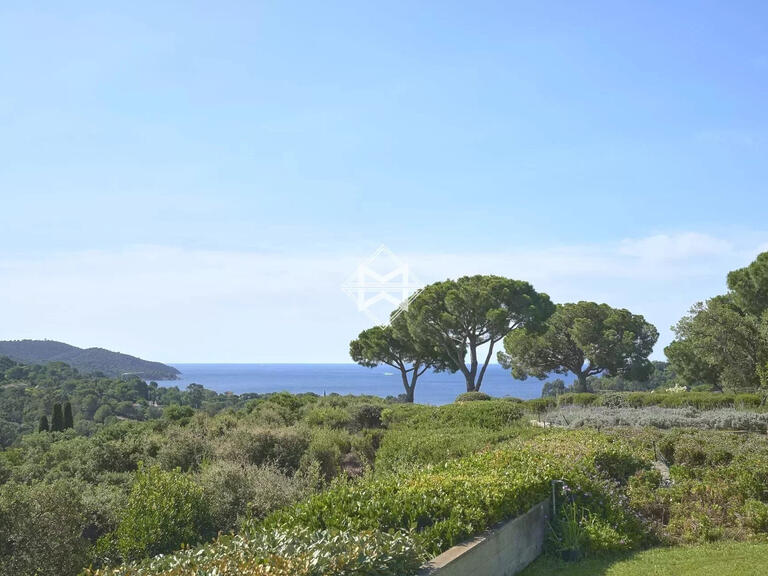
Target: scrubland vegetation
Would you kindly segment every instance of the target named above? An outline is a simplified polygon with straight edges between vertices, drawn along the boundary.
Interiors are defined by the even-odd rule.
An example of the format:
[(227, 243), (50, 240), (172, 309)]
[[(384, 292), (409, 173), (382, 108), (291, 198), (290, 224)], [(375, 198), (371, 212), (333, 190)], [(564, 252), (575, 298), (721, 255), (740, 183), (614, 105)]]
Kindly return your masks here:
[(553, 555), (573, 548), (588, 557), (627, 552), (661, 544), (690, 544), (722, 540), (761, 541), (768, 535), (768, 440), (762, 433), (626, 425), (581, 423), (582, 430), (534, 427), (530, 422), (564, 410), (695, 411), (702, 415), (730, 412), (762, 418), (760, 395), (691, 394), (684, 408), (679, 394), (634, 393), (572, 394), (538, 400), (488, 399), (476, 392), (451, 405), (433, 407), (373, 398), (278, 394), (242, 401), (211, 415), (200, 409), (170, 406), (158, 420), (99, 423), (89, 437), (72, 430), (27, 433), (0, 454), (0, 566), (5, 574), (77, 574), (83, 570), (93, 575), (280, 574), (411, 574), (427, 558), (504, 519), (515, 516), (550, 494), (552, 480), (562, 481), (558, 496), (564, 516), (554, 527), (548, 546)]
[[(329, 576), (408, 576), (431, 556), (503, 520), (513, 517), (555, 492), (557, 509), (546, 546), (549, 556), (596, 561), (659, 546), (698, 545), (716, 542), (768, 542), (768, 412), (765, 395), (768, 256), (763, 255), (752, 265), (729, 276), (730, 294), (695, 308), (679, 325), (668, 364), (648, 360), (658, 332), (639, 315), (595, 303), (554, 304), (526, 283), (493, 276), (475, 276), (431, 285), (388, 326), (365, 330), (350, 346), (351, 357), (364, 366), (387, 364), (400, 370), (405, 394), (399, 399), (307, 395), (219, 395), (194, 384), (184, 391), (160, 388), (137, 379), (117, 380), (78, 373), (65, 365), (27, 366), (0, 359), (0, 573), (17, 575), (158, 576), (216, 575)], [(545, 383), (542, 398), (524, 401), (513, 398), (492, 399), (479, 390), (494, 344), (505, 347), (498, 359), (517, 376), (576, 375), (571, 386), (558, 379)], [(419, 376), (428, 368), (462, 373), (466, 390), (453, 405), (435, 407), (412, 404)], [(715, 349), (726, 339), (734, 365), (724, 366)], [(484, 358), (477, 355), (481, 345), (489, 347)]]

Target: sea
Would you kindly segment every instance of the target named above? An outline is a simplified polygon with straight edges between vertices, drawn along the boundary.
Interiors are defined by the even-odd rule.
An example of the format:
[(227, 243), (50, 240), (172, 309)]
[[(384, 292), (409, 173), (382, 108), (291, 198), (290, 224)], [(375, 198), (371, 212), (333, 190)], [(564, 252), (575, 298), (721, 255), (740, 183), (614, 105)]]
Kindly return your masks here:
[[(196, 383), (220, 393), (230, 392), (235, 394), (252, 393), (265, 393), (285, 391), (293, 393), (311, 392), (322, 396), (329, 394), (354, 395), (396, 396), (404, 392), (399, 371), (385, 366), (368, 368), (353, 364), (171, 364), (182, 373), (179, 379), (171, 381), (158, 381), (160, 385), (184, 388), (191, 383)], [(464, 379), (461, 374), (426, 372), (416, 382), (415, 401), (422, 404), (440, 405), (453, 402), (457, 396), (466, 390)], [(497, 364), (490, 364), (487, 370), (480, 390), (495, 397), (513, 396), (522, 399), (540, 398), (543, 382), (534, 378), (523, 380), (514, 379), (509, 372)]]

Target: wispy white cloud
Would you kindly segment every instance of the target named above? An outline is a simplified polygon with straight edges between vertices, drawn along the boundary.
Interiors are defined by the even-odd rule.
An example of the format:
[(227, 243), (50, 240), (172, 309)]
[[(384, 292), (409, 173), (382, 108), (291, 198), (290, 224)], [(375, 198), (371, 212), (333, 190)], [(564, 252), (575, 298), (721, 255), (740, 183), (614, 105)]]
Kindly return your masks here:
[[(347, 342), (370, 323), (341, 290), (341, 285), (367, 253), (355, 250), (340, 255), (324, 253), (288, 254), (253, 252), (191, 250), (162, 246), (138, 246), (118, 251), (94, 251), (51, 255), (45, 258), (0, 260), (0, 338), (55, 338), (83, 346), (98, 345), (165, 361), (346, 362)], [(671, 337), (668, 329), (694, 302), (725, 290), (725, 275), (731, 269), (745, 265), (768, 243), (768, 235), (751, 234), (747, 239), (719, 237), (691, 232), (682, 232), (627, 239), (609, 244), (516, 248), (480, 253), (442, 254), (412, 252), (398, 254), (424, 282), (477, 273), (494, 273), (527, 280), (559, 302), (592, 299), (641, 312), (663, 332), (656, 356)]]
[(734, 248), (733, 243), (727, 240), (700, 233), (689, 232), (678, 234), (658, 234), (638, 239), (624, 239), (620, 244), (618, 253), (633, 256), (648, 261), (662, 262), (672, 260), (678, 261), (702, 257), (717, 257), (732, 252)]

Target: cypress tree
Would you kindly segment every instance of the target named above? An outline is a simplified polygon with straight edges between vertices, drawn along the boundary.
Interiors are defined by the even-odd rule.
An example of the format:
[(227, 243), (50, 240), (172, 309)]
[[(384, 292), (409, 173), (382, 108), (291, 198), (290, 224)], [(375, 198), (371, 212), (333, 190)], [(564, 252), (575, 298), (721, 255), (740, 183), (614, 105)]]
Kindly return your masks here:
[(64, 427), (64, 422), (62, 409), (62, 405), (59, 403), (55, 403), (53, 407), (53, 412), (50, 430), (53, 432), (58, 432), (63, 431)]
[(64, 406), (64, 416), (63, 414), (64, 429), (73, 428), (73, 415), (71, 403), (67, 401)]
[(48, 432), (49, 430), (49, 424), (48, 420), (47, 415), (42, 415), (40, 419), (38, 431), (41, 432)]

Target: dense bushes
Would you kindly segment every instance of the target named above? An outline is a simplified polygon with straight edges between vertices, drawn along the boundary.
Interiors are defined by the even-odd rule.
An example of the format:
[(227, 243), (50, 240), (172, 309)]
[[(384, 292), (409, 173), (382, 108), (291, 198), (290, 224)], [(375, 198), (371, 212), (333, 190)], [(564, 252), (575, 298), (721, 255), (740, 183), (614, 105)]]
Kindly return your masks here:
[[(519, 514), (550, 494), (550, 480), (563, 477), (578, 498), (577, 502), (622, 538), (627, 547), (637, 546), (643, 539), (641, 528), (634, 517), (623, 509), (613, 487), (628, 476), (649, 465), (649, 461), (635, 454), (624, 441), (585, 431), (542, 435), (530, 440), (517, 440), (500, 449), (400, 473), (370, 476), (356, 483), (338, 479), (330, 489), (270, 516), (262, 522), (249, 521), (243, 537), (225, 538), (202, 548), (146, 563), (143, 568), (127, 568), (101, 574), (140, 574), (187, 575), (212, 572), (214, 565), (222, 574), (236, 566), (245, 574), (267, 574), (257, 567), (269, 561), (270, 573), (282, 574), (289, 565), (299, 574), (359, 574), (403, 576), (413, 574), (422, 556), (421, 549), (431, 556), (499, 521)], [(336, 544), (353, 534), (387, 543), (390, 547), (389, 554), (383, 558), (372, 545), (366, 562), (384, 562), (377, 569), (371, 564), (358, 568), (335, 571), (334, 564), (324, 570), (304, 572), (306, 564), (292, 565), (292, 560), (305, 547), (293, 545), (265, 561), (266, 554), (254, 550), (275, 550), (274, 545), (263, 546), (277, 535), (281, 538), (309, 537), (307, 547), (313, 547), (320, 563), (336, 555), (341, 566), (351, 558), (346, 549)]]
[(171, 557), (157, 557), (138, 566), (130, 565), (96, 571), (86, 570), (85, 576), (142, 576), (152, 574), (158, 576), (179, 576), (207, 574), (222, 576), (398, 576), (414, 573), (423, 558), (422, 553), (408, 533), (387, 534), (379, 531), (343, 532), (332, 530), (312, 531), (300, 529), (289, 532), (266, 531), (250, 538), (239, 536), (220, 538), (217, 542), (201, 548), (179, 552)]
[(528, 431), (520, 426), (519, 419), (522, 413), (518, 403), (498, 400), (479, 402), (463, 402), (446, 406), (434, 407), (414, 405), (403, 405), (384, 410), (382, 418), (388, 429), (381, 441), (381, 445), (376, 457), (375, 467), (377, 472), (398, 469), (415, 464), (439, 463), (449, 459), (468, 455), (494, 446)]
[(194, 544), (212, 535), (212, 526), (209, 507), (202, 490), (190, 477), (177, 471), (165, 471), (155, 466), (138, 470), (125, 511), (113, 537), (114, 544), (122, 559), (129, 560), (169, 552), (179, 548), (183, 544)]
[[(732, 423), (746, 419), (758, 428), (768, 421), (768, 414), (727, 409), (665, 408), (654, 406), (638, 410), (628, 405), (630, 394), (571, 395), (553, 412), (554, 398), (521, 403), (499, 400), (461, 402), (439, 407), (392, 404), (367, 398), (293, 396), (282, 394), (252, 400), (244, 409), (209, 417), (199, 411), (149, 422), (115, 422), (84, 438), (73, 431), (25, 435), (15, 448), (0, 454), (0, 534), (19, 534), (0, 539), (0, 567), (9, 562), (18, 576), (46, 573), (25, 557), (44, 563), (48, 552), (24, 535), (42, 531), (50, 548), (73, 559), (52, 573), (71, 576), (88, 563), (136, 558), (144, 568), (125, 566), (114, 574), (185, 576), (197, 573), (387, 575), (407, 576), (422, 559), (502, 519), (515, 515), (550, 493), (552, 479), (564, 479), (591, 552), (626, 549), (651, 541), (690, 542), (720, 538), (749, 538), (765, 535), (768, 522), (768, 450), (765, 438), (721, 432), (612, 428), (616, 423), (661, 424), (673, 414), (687, 425), (694, 421)], [(36, 524), (18, 512), (36, 497), (46, 503), (43, 485), (73, 504), (49, 503), (69, 520), (58, 526)], [(539, 403), (550, 418), (575, 426), (603, 426), (605, 431), (544, 429), (527, 425), (520, 417)], [(217, 531), (235, 532), (244, 524), (248, 529), (239, 536), (226, 535), (202, 548), (144, 561), (143, 556), (206, 540)], [(652, 467), (654, 459), (669, 464), (669, 477)], [(365, 551), (369, 558), (355, 557), (351, 550)]]
[(768, 536), (768, 445), (764, 436), (747, 436), (730, 433), (674, 430), (669, 432), (642, 433), (646, 441), (654, 441), (665, 459), (671, 464), (669, 482), (658, 473), (638, 475), (630, 479), (627, 491), (630, 506), (642, 516), (656, 535), (663, 541), (674, 543), (704, 542), (721, 539), (748, 539)]
[(396, 474), (386, 474), (357, 483), (341, 482), (327, 491), (267, 519), (265, 526), (289, 530), (299, 526), (317, 529), (362, 530), (378, 528), (385, 531), (415, 527), (417, 538), (431, 554), (435, 554), (469, 536), (505, 518), (519, 514), (549, 494), (551, 479), (567, 478), (573, 489), (592, 494), (584, 503), (592, 509), (607, 512), (626, 530), (633, 531), (632, 519), (623, 514), (609, 489), (611, 482), (622, 481), (648, 463), (619, 441), (586, 432), (579, 433), (539, 435), (535, 439), (514, 441), (500, 449)]
[(63, 574), (74, 573), (83, 566), (87, 557), (88, 543), (83, 534), (89, 522), (84, 511), (85, 507), (75, 486), (70, 482), (61, 480), (56, 482), (29, 486), (13, 482), (0, 486), (0, 575), (20, 575), (59, 576)]
[(0, 421), (0, 447), (13, 445), (20, 437), (38, 431), (42, 414), (47, 416), (54, 432), (78, 426), (79, 422), (88, 422), (97, 426), (111, 423), (121, 418), (136, 420), (158, 419), (163, 415), (160, 406), (182, 405), (189, 410), (202, 405), (208, 413), (213, 414), (224, 409), (246, 404), (245, 399), (232, 395), (218, 394), (199, 385), (191, 385), (188, 390), (159, 386), (154, 382), (148, 383), (138, 377), (108, 378), (101, 375), (86, 375), (58, 361), (45, 365), (22, 365), (3, 357), (0, 364)]
[(234, 531), (245, 518), (262, 518), (271, 512), (308, 496), (317, 489), (319, 482), (319, 471), (317, 467), (309, 467), (301, 473), (290, 476), (273, 464), (253, 465), (249, 464), (245, 465), (230, 461), (213, 462), (204, 467), (199, 478), (210, 511), (214, 526), (220, 531), (227, 532)]
[(423, 405), (405, 405), (388, 408), (383, 411), (382, 418), (385, 425), (391, 427), (402, 426), (432, 428), (459, 427), (470, 427), (497, 430), (507, 427), (519, 419), (522, 415), (522, 411), (516, 403), (497, 400), (486, 402), (468, 402), (435, 407)]
[[(64, 481), (77, 487), (82, 523), (74, 541), (60, 531), (48, 531), (50, 548), (70, 551), (72, 564), (59, 564), (58, 576), (74, 576), (86, 562), (116, 561), (156, 553), (159, 545), (169, 551), (179, 545), (205, 541), (217, 532), (233, 532), (245, 518), (258, 519), (310, 495), (338, 475), (358, 476), (372, 466), (384, 430), (380, 428), (382, 407), (388, 403), (380, 399), (278, 394), (251, 399), (241, 410), (221, 412), (212, 417), (189, 406), (168, 406), (159, 419), (144, 422), (115, 420), (106, 425), (94, 424), (87, 437), (76, 432), (83, 420), (67, 431), (26, 434), (18, 440), (15, 448), (0, 451), (0, 485), (9, 482), (23, 490)], [(169, 533), (159, 534), (160, 528), (138, 522), (145, 516), (129, 496), (139, 483), (138, 477), (149, 472), (166, 472), (184, 484), (208, 515), (208, 520), (184, 525), (180, 518), (161, 519), (169, 510), (157, 508), (155, 521), (168, 524)], [(13, 548), (17, 557), (37, 557), (34, 541), (18, 537)], [(33, 576), (36, 570), (31, 562), (26, 568), (13, 571), (17, 576)], [(322, 415), (344, 415), (342, 428)], [(11, 552), (0, 546), (0, 561)], [(145, 468), (137, 475), (140, 462)]]

